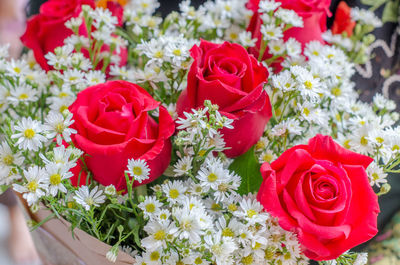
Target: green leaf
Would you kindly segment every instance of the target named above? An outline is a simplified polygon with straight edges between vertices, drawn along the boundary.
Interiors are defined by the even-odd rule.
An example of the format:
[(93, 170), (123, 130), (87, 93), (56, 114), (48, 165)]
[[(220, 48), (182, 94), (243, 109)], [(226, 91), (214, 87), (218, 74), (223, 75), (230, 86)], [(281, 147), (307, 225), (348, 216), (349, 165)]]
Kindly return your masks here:
[(383, 23), (390, 22), (397, 22), (398, 17), (398, 13), (399, 1), (389, 1), (385, 6), (382, 16), (382, 21)]
[(382, 5), (388, 1), (389, 0), (361, 0), (361, 3), (365, 5), (371, 6), (373, 10), (376, 10), (377, 9)]
[(258, 191), (263, 179), (260, 172), (260, 165), (254, 153), (254, 147), (253, 147), (244, 154), (234, 160), (234, 162), (230, 165), (229, 169), (236, 172), (240, 176), (242, 180), (241, 184), (237, 192), (242, 195), (248, 194), (250, 192), (254, 192)]

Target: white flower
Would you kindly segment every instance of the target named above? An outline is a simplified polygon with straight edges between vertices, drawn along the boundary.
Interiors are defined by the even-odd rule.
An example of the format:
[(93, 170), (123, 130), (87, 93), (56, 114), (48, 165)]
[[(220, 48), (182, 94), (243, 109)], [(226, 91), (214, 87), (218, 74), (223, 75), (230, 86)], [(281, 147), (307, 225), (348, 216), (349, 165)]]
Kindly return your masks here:
[(46, 141), (46, 138), (40, 134), (43, 130), (42, 126), (39, 121), (33, 120), (29, 117), (27, 118), (23, 117), (22, 119), (14, 128), (17, 133), (15, 133), (10, 137), (13, 139), (17, 139), (16, 143), (20, 149), (37, 151), (38, 149), (42, 147), (42, 143)]
[(69, 69), (64, 71), (62, 76), (61, 77), (65, 83), (71, 85), (75, 85), (83, 81), (84, 73), (81, 71), (77, 69)]
[(30, 167), (26, 170), (28, 171), (24, 170), (24, 176), (27, 182), (22, 185), (17, 184), (13, 184), (13, 189), (18, 192), (23, 194), (23, 198), (27, 200), (28, 205), (30, 206), (36, 203), (38, 199), (45, 195), (46, 185), (43, 183), (45, 174), (41, 168), (35, 165), (36, 166)]
[(68, 112), (67, 116), (64, 119), (64, 116), (60, 113), (54, 111), (50, 111), (45, 120), (46, 122), (42, 128), (48, 131), (47, 136), (50, 140), (56, 138), (58, 146), (62, 144), (62, 139), (63, 139), (67, 142), (71, 142), (70, 134), (74, 134), (78, 132), (74, 129), (70, 128), (67, 128), (74, 123), (74, 120), (72, 120), (72, 113)]
[(260, 163), (264, 163), (266, 162), (270, 163), (276, 159), (277, 157), (273, 152), (272, 150), (265, 150), (265, 151), (261, 153), (259, 157), (259, 161)]
[(146, 196), (144, 201), (139, 204), (138, 206), (143, 212), (145, 216), (151, 219), (156, 215), (157, 215), (160, 210), (160, 207), (163, 205), (153, 196)]
[(261, 27), (261, 32), (266, 40), (277, 40), (283, 37), (283, 33), (281, 28), (276, 26), (272, 24), (263, 25)]
[(14, 89), (10, 91), (10, 97), (8, 97), (8, 99), (18, 104), (20, 102), (31, 102), (36, 101), (38, 100), (37, 93), (38, 95), (38, 91), (34, 89), (29, 85), (25, 84), (21, 84)]
[(29, 72), (29, 67), (25, 60), (17, 60), (11, 59), (11, 61), (6, 64), (6, 69), (9, 75), (14, 76), (23, 76), (27, 73)]
[(117, 193), (115, 186), (111, 184), (111, 185), (106, 186), (104, 192), (106, 195), (113, 196)]
[(178, 229), (175, 224), (176, 223), (162, 222), (154, 221), (150, 221), (145, 225), (144, 230), (149, 236), (141, 240), (141, 244), (147, 251), (151, 251), (161, 248), (159, 247), (166, 248), (167, 244), (166, 245), (167, 237), (168, 235), (176, 233)]
[(221, 165), (222, 164), (217, 163), (213, 164), (208, 163), (204, 163), (207, 165), (200, 168), (197, 178), (199, 179), (202, 186), (207, 190), (209, 189), (218, 190), (219, 185), (228, 181), (228, 179), (227, 175), (229, 175), (229, 172), (223, 169)]
[(80, 25), (81, 25), (83, 21), (82, 22), (82, 18), (78, 17), (73, 17), (65, 23), (65, 26), (70, 29), (73, 30), (78, 29)]
[(69, 67), (69, 66), (71, 62), (71, 54), (74, 50), (74, 47), (71, 45), (66, 45), (59, 47), (55, 48), (54, 53), (50, 52), (44, 56), (47, 60), (47, 63), (51, 66), (52, 66), (56, 69), (60, 69), (64, 67)]
[(200, 220), (207, 217), (205, 212), (196, 208), (191, 210), (184, 208), (174, 208), (173, 215), (176, 219), (177, 225), (178, 225), (178, 229), (176, 233), (180, 240), (188, 239), (191, 244), (196, 244), (201, 241), (201, 237), (205, 232), (203, 231), (204, 225)]
[(377, 95), (376, 93), (373, 99), (373, 102), (376, 107), (380, 109), (385, 109), (391, 111), (395, 109), (396, 107), (396, 106), (395, 102), (389, 99), (387, 99), (381, 94), (377, 93)]
[(263, 208), (262, 206), (256, 199), (244, 197), (240, 203), (240, 210), (234, 213), (235, 216), (246, 219), (250, 224), (261, 223), (265, 222), (268, 218), (268, 216), (263, 213)]
[(94, 71), (90, 71), (85, 74), (85, 79), (86, 79), (89, 86), (98, 84), (100, 83), (104, 83), (106, 79), (104, 72), (103, 74), (100, 70), (96, 70)]
[(239, 42), (242, 46), (249, 47), (254, 47), (256, 45), (257, 39), (253, 39), (252, 36), (251, 32), (245, 31), (243, 31), (239, 33)]
[(124, 171), (131, 176), (134, 180), (140, 182), (138, 183), (142, 183), (143, 181), (148, 179), (150, 174), (150, 169), (145, 160), (141, 159), (136, 160), (134, 159), (129, 159), (128, 162), (128, 171)]
[(387, 175), (380, 166), (377, 165), (376, 162), (372, 162), (368, 167), (367, 170), (366, 170), (369, 177), (371, 187), (372, 186), (376, 185), (380, 188), (380, 184), (387, 183)]
[(119, 248), (115, 246), (113, 246), (106, 254), (106, 256), (107, 260), (108, 260), (113, 263), (115, 263), (116, 262), (119, 250)]
[(281, 4), (281, 2), (276, 2), (272, 0), (261, 0), (259, 4), (259, 10), (257, 10), (261, 13), (268, 13), (268, 12), (276, 10)]
[(183, 184), (183, 182), (181, 181), (170, 181), (162, 185), (162, 191), (166, 194), (168, 202), (174, 203), (178, 202), (183, 199), (185, 195), (184, 195), (187, 189)]
[(78, 189), (80, 190), (75, 191), (75, 196), (73, 197), (76, 202), (81, 205), (88, 211), (89, 211), (92, 206), (97, 207), (101, 206), (99, 205), (103, 203), (104, 203), (106, 198), (103, 194), (102, 196), (103, 191), (102, 190), (98, 190), (98, 186), (95, 186), (90, 192), (88, 186), (82, 186)]
[(280, 55), (284, 53), (285, 51), (285, 45), (283, 40), (281, 39), (277, 39), (279, 40), (272, 40), (268, 43), (269, 51), (274, 55)]
[(280, 9), (277, 10), (274, 15), (279, 18), (286, 24), (292, 25), (294, 27), (303, 27), (303, 19), (293, 10), (280, 8)]
[(222, 237), (222, 235), (221, 231), (218, 231), (217, 233), (210, 235), (205, 236), (204, 240), (212, 254), (213, 254), (213, 259), (215, 260), (216, 264), (222, 265), (229, 264), (233, 264), (231, 255), (237, 250), (237, 246), (231, 237)]
[(184, 157), (178, 160), (178, 161), (174, 166), (174, 176), (178, 177), (186, 174), (190, 172), (192, 168), (192, 162), (193, 158), (189, 156), (184, 156)]
[(6, 141), (5, 141), (1, 143), (0, 148), (0, 166), (10, 166), (14, 165), (21, 166), (24, 160), (24, 158), (22, 157), (20, 152), (14, 153)]
[(58, 191), (65, 193), (67, 193), (67, 189), (65, 187), (62, 182), (64, 180), (72, 177), (73, 175), (70, 171), (69, 173), (69, 168), (61, 164), (51, 163), (52, 164), (47, 164), (45, 168), (46, 176), (45, 180), (44, 181), (48, 186), (48, 195), (49, 193), (53, 197), (57, 195)]

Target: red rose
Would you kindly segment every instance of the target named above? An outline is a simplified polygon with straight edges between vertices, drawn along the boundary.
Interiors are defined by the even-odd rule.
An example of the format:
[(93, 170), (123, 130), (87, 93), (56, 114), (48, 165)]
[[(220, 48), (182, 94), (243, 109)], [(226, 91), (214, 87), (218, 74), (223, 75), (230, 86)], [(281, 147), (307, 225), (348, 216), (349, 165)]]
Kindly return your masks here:
[(202, 106), (205, 100), (209, 100), (214, 104), (218, 104), (220, 113), (233, 120), (234, 130), (226, 129), (221, 130), (227, 147), (231, 147), (224, 152), (228, 157), (233, 157), (241, 155), (257, 142), (262, 135), (265, 127), (271, 115), (271, 106), (269, 98), (263, 87), (268, 77), (268, 70), (262, 65), (240, 45), (226, 42), (222, 44), (216, 44), (202, 40), (200, 46), (194, 46), (191, 50), (191, 55), (194, 60), (188, 75), (188, 83), (187, 87), (180, 96), (177, 103), (177, 112), (181, 117), (184, 112), (189, 112), (192, 108), (196, 109)]
[(335, 14), (335, 18), (331, 29), (333, 35), (334, 34), (341, 34), (345, 31), (349, 37), (353, 35), (353, 30), (356, 24), (356, 22), (351, 19), (351, 8), (343, 1), (342, 0), (339, 4)]
[(43, 69), (47, 71), (51, 69), (50, 68), (44, 56), (49, 52), (53, 52), (55, 48), (63, 45), (63, 40), (74, 33), (64, 25), (66, 21), (70, 20), (72, 17), (76, 17), (80, 14), (82, 5), (88, 5), (94, 8), (95, 4), (94, 0), (50, 0), (41, 6), (39, 14), (34, 16), (28, 20), (26, 30), (21, 39), (24, 45), (33, 50), (34, 54), (36, 60)]
[[(171, 153), (171, 143), (169, 138), (174, 133), (175, 125), (167, 110), (156, 101), (140, 86), (124, 81), (110, 81), (103, 84), (96, 85), (88, 88), (79, 93), (76, 100), (68, 109), (74, 114), (74, 127), (78, 133), (71, 138), (76, 146), (88, 155), (85, 161), (89, 170), (93, 173), (93, 179), (105, 186), (112, 184), (119, 190), (125, 189), (126, 184), (124, 173), (127, 169), (128, 159), (145, 159), (150, 169), (150, 178), (140, 184), (136, 182), (135, 186), (148, 183), (154, 180), (162, 174), (169, 164)], [(159, 107), (158, 124), (147, 112), (154, 110)]]
[(262, 165), (261, 170), (264, 180), (258, 193), (257, 198), (267, 211), (278, 218), (281, 226), (286, 230), (297, 232), (299, 240), (302, 245), (304, 253), (307, 257), (316, 260), (326, 260), (335, 259), (344, 252), (372, 238), (377, 232), (377, 216), (379, 212), (377, 197), (371, 187), (365, 170), (374, 159), (348, 150), (339, 145), (329, 136), (318, 135), (310, 140), (308, 145), (299, 145), (289, 149), (270, 165), (266, 163)]
[[(43, 69), (47, 71), (52, 69), (47, 63), (45, 56), (48, 52), (53, 52), (55, 48), (63, 45), (65, 39), (73, 34), (72, 30), (68, 29), (64, 23), (74, 17), (78, 17), (82, 9), (82, 5), (88, 5), (95, 9), (95, 0), (50, 0), (41, 6), (39, 14), (34, 16), (28, 20), (25, 33), (21, 36), (21, 40), (26, 47), (32, 49), (36, 60)], [(110, 2), (107, 6), (109, 7), (114, 16), (118, 18), (120, 25), (122, 25), (122, 21), (123, 11), (121, 6), (117, 3)], [(127, 53), (126, 48), (121, 48), (121, 60), (120, 64), (122, 65), (126, 63)], [(80, 30), (80, 34), (87, 36), (87, 31), (82, 24)], [(108, 46), (104, 45), (102, 50), (109, 50)], [(100, 63), (96, 69), (101, 69), (103, 63)], [(88, 53), (84, 51), (88, 55)]]
[[(326, 31), (326, 24), (327, 16), (331, 15), (329, 8), (331, 0), (277, 0), (277, 2), (281, 2), (281, 8), (293, 10), (303, 19), (304, 28), (297, 27), (293, 27), (284, 32), (284, 41), (292, 37), (301, 43), (303, 47), (310, 41), (316, 40), (324, 43), (322, 37), (322, 33)], [(258, 39), (258, 41), (255, 48), (250, 49), (250, 52), (256, 56), (258, 56), (261, 42), (261, 35), (260, 30), (263, 22), (259, 13), (258, 10), (260, 0), (249, 0), (246, 7), (254, 12), (254, 14), (246, 31), (252, 32), (252, 37)], [(262, 59), (266, 59), (270, 57), (267, 50)]]

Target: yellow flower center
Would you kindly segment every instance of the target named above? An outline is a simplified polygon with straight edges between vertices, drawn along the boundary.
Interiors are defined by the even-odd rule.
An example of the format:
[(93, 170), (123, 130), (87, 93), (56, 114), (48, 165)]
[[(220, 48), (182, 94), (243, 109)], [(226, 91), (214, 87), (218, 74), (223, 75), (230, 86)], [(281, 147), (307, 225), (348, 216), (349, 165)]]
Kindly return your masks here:
[(176, 199), (180, 194), (178, 190), (176, 189), (172, 189), (169, 191), (169, 195), (172, 199)]
[(156, 261), (159, 260), (160, 256), (159, 252), (157, 251), (155, 251), (150, 254), (150, 258), (152, 261)]
[(25, 138), (32, 139), (35, 135), (35, 131), (32, 129), (26, 129), (24, 132), (24, 134)]
[(253, 216), (257, 215), (257, 212), (255, 210), (251, 209), (247, 210), (247, 213), (248, 217), (252, 218)]
[(55, 186), (60, 184), (61, 182), (61, 175), (57, 173), (58, 174), (54, 174), (50, 176), (50, 184)]
[(179, 49), (175, 49), (173, 52), (174, 55), (179, 56), (182, 54), (181, 50)]
[(203, 260), (199, 257), (197, 257), (194, 262), (194, 264), (202, 264), (203, 262)]
[(304, 82), (305, 87), (308, 89), (312, 89), (313, 86), (311, 81), (308, 80)]
[(162, 230), (157, 231), (154, 235), (154, 239), (159, 240), (164, 240), (166, 236), (166, 233)]
[(38, 184), (36, 181), (32, 181), (28, 183), (26, 187), (27, 187), (27, 189), (31, 192), (36, 192), (37, 189), (39, 185)]
[(360, 144), (364, 146), (366, 146), (368, 143), (368, 141), (365, 136), (362, 136), (360, 140)]
[(254, 260), (252, 255), (248, 255), (250, 256), (243, 257), (241, 261), (243, 263), (241, 264), (248, 265), (253, 264), (253, 262)]
[(208, 181), (211, 182), (215, 182), (218, 178), (216, 174), (212, 173), (210, 173), (207, 178), (208, 178)]
[(331, 89), (331, 93), (335, 96), (340, 96), (342, 94), (342, 90), (338, 87), (335, 87)]
[(25, 100), (29, 98), (28, 94), (24, 93), (21, 93), (18, 98), (21, 100)]
[(65, 127), (63, 123), (58, 123), (55, 127), (56, 132), (60, 134), (64, 131)]
[(222, 231), (222, 236), (229, 237), (233, 237), (234, 235), (233, 231), (229, 228), (224, 228)]
[(6, 155), (3, 159), (4, 164), (9, 165), (11, 165), (14, 161), (14, 157), (11, 155)]
[(135, 176), (141, 176), (143, 172), (141, 167), (138, 166), (134, 166), (136, 167), (133, 167), (132, 171)]
[(153, 203), (150, 203), (146, 205), (145, 208), (147, 212), (151, 213), (155, 212), (156, 207), (155, 206)]

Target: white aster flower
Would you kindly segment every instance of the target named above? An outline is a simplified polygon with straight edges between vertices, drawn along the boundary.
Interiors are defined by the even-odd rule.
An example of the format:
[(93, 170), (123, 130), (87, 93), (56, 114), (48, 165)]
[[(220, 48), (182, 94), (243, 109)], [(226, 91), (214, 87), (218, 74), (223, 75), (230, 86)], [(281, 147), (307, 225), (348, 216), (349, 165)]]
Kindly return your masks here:
[(24, 175), (26, 182), (22, 185), (17, 184), (13, 184), (13, 189), (18, 192), (23, 193), (23, 197), (27, 202), (29, 206), (35, 204), (41, 197), (45, 195), (46, 187), (44, 183), (44, 179), (45, 173), (44, 175), (43, 169), (35, 165), (35, 166), (28, 168), (28, 170), (24, 170)]
[(268, 13), (277, 9), (281, 4), (280, 2), (276, 2), (273, 0), (261, 0), (259, 4), (259, 10), (257, 10), (261, 13)]
[(69, 173), (69, 168), (64, 166), (61, 164), (52, 163), (47, 165), (46, 165), (45, 169), (46, 177), (44, 181), (44, 183), (48, 185), (48, 194), (49, 194), (54, 197), (57, 195), (58, 191), (65, 193), (67, 193), (67, 190), (63, 184), (63, 180), (71, 178), (73, 175), (70, 171)]
[(371, 187), (372, 186), (376, 185), (376, 186), (380, 187), (381, 184), (387, 183), (387, 175), (383, 170), (376, 162), (372, 162), (368, 167), (366, 171), (369, 177)]
[(47, 139), (44, 136), (40, 134), (43, 130), (42, 126), (39, 121), (33, 120), (29, 117), (27, 118), (23, 117), (22, 119), (14, 128), (16, 132), (10, 137), (13, 139), (17, 139), (16, 143), (20, 149), (37, 151)]
[(277, 40), (283, 37), (283, 32), (281, 28), (274, 25), (275, 24), (270, 24), (264, 25), (264, 23), (261, 27), (261, 32), (266, 40)]
[(189, 156), (184, 156), (183, 158), (179, 159), (177, 163), (174, 166), (174, 176), (177, 177), (184, 175), (190, 172), (192, 168), (192, 162), (193, 158)]
[(143, 238), (141, 241), (141, 245), (148, 251), (152, 251), (161, 248), (166, 248), (167, 246), (166, 241), (168, 240), (168, 236), (176, 233), (178, 229), (175, 224), (175, 223), (166, 222), (150, 221), (145, 225), (144, 230), (148, 235), (148, 237)]
[(0, 148), (0, 166), (10, 166), (14, 165), (21, 166), (24, 160), (24, 158), (22, 157), (20, 152), (14, 153), (6, 141), (5, 141), (1, 143)]
[(207, 235), (204, 239), (209, 249), (213, 255), (213, 259), (215, 260), (216, 264), (226, 265), (229, 264), (233, 264), (232, 256), (235, 251), (237, 250), (237, 246), (232, 238), (228, 237), (222, 237), (222, 235), (221, 231), (218, 231), (218, 232), (211, 235)]
[(160, 208), (162, 205), (162, 203), (155, 198), (157, 197), (151, 196), (146, 196), (144, 201), (139, 204), (138, 206), (143, 212), (145, 217), (147, 217), (151, 219), (157, 215), (160, 210)]
[(74, 129), (68, 127), (73, 124), (75, 120), (72, 120), (72, 113), (68, 112), (67, 116), (64, 119), (64, 116), (60, 113), (54, 111), (50, 111), (45, 120), (46, 122), (43, 127), (43, 129), (47, 131), (47, 138), (52, 139), (56, 138), (57, 144), (60, 145), (62, 144), (62, 139), (63, 139), (67, 142), (71, 142), (71, 134), (74, 134), (78, 132)]
[(178, 180), (179, 181), (170, 181), (165, 184), (161, 185), (163, 193), (166, 195), (167, 199), (170, 203), (176, 203), (182, 200), (185, 196), (186, 195), (184, 195), (187, 189), (183, 184), (183, 182)]
[(115, 186), (111, 184), (111, 185), (106, 186), (104, 190), (104, 192), (106, 195), (113, 196), (117, 194), (117, 192)]
[(145, 180), (149, 179), (150, 171), (150, 169), (145, 160), (141, 159), (136, 159), (138, 160), (133, 159), (129, 159), (128, 162), (128, 171), (124, 171), (131, 176), (134, 180), (139, 182), (140, 183), (141, 183)]
[(98, 186), (96, 186), (90, 191), (88, 186), (82, 186), (78, 189), (80, 190), (75, 191), (75, 196), (73, 197), (76, 202), (77, 203), (84, 207), (88, 212), (92, 206), (97, 207), (101, 206), (99, 205), (103, 203), (104, 203), (106, 198), (103, 194), (102, 196), (103, 191), (102, 190), (98, 190)]
[(7, 98), (11, 101), (17, 104), (20, 102), (33, 102), (38, 100), (37, 93), (38, 95), (38, 91), (34, 89), (29, 85), (25, 84), (22, 84), (11, 90), (10, 93), (11, 95)]

